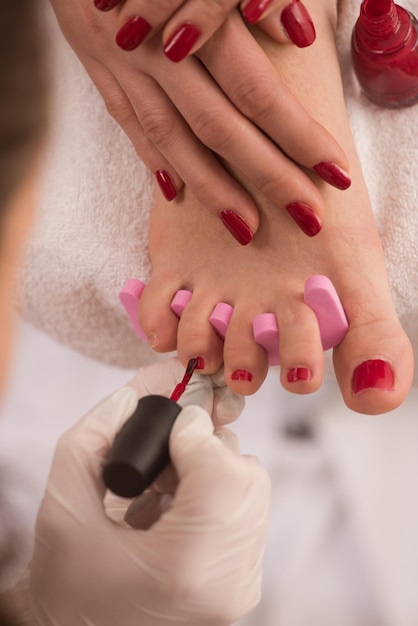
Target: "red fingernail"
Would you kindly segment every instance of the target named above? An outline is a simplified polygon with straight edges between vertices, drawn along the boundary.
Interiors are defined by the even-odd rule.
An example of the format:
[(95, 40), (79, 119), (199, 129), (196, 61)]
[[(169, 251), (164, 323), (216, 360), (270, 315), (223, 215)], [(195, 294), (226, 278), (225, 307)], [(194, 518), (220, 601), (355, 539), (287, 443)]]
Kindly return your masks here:
[(254, 379), (251, 373), (244, 369), (238, 369), (234, 371), (233, 371), (231, 375), (231, 380), (237, 381), (238, 380), (243, 381), (250, 382)]
[(281, 14), (281, 21), (289, 37), (294, 44), (301, 48), (309, 46), (314, 42), (316, 35), (314, 24), (307, 10), (300, 0), (292, 0), (283, 10)]
[(333, 163), (326, 162), (322, 162), (312, 167), (315, 171), (324, 181), (337, 188), (341, 190), (345, 190), (349, 188), (351, 184), (351, 180), (345, 171), (337, 165)]
[(312, 376), (312, 372), (308, 368), (304, 367), (296, 367), (289, 370), (287, 374), (287, 381), (290, 382), (307, 381), (311, 380)]
[(201, 33), (200, 29), (191, 22), (187, 22), (181, 26), (167, 42), (164, 47), (164, 52), (169, 59), (174, 62), (178, 62), (184, 59), (190, 51), (194, 45)]
[(108, 11), (112, 9), (119, 4), (120, 0), (94, 0), (94, 4), (97, 9), (101, 11)]
[(226, 210), (221, 213), (221, 217), (222, 221), (226, 227), (238, 242), (242, 245), (246, 245), (251, 242), (253, 238), (253, 234), (248, 225), (243, 218), (233, 211), (231, 210)]
[(355, 369), (352, 382), (352, 387), (354, 395), (357, 395), (366, 390), (377, 389), (388, 391), (392, 390), (394, 386), (394, 374), (392, 368), (389, 363), (383, 360), (377, 359), (375, 360), (369, 360), (362, 363)]
[(318, 234), (322, 227), (319, 218), (312, 209), (312, 208), (305, 204), (300, 202), (295, 202), (287, 205), (286, 208), (289, 213), (294, 220), (305, 234), (312, 237)]
[(116, 44), (122, 49), (126, 51), (131, 51), (137, 48), (145, 38), (152, 28), (150, 24), (144, 19), (138, 16), (135, 16), (126, 22), (123, 27), (119, 30), (116, 36)]
[(163, 194), (165, 198), (169, 201), (173, 200), (176, 197), (177, 193), (175, 186), (168, 172), (164, 170), (157, 170), (155, 173), (156, 179)]
[(272, 0), (250, 0), (246, 6), (242, 10), (242, 14), (245, 20), (250, 24), (255, 24), (270, 4)]

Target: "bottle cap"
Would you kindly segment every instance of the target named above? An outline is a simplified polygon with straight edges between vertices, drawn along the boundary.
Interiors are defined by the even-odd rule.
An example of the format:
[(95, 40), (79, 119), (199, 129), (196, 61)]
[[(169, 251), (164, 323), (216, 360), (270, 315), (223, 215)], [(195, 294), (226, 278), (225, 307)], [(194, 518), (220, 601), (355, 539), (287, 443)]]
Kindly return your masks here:
[(102, 474), (105, 486), (118, 496), (129, 498), (136, 497), (152, 484), (159, 474), (169, 462), (169, 438), (172, 427), (183, 407), (167, 397), (156, 395), (150, 395), (140, 399), (134, 412), (117, 435)]

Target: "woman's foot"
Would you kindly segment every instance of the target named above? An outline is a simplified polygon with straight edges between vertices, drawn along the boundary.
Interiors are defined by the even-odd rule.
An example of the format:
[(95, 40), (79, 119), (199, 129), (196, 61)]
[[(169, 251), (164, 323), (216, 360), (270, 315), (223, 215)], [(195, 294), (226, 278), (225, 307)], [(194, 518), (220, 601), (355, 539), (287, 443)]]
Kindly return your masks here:
[[(345, 339), (334, 351), (335, 372), (346, 404), (354, 410), (367, 413), (378, 413), (390, 410), (402, 402), (410, 386), (413, 367), (411, 347), (394, 310), (387, 281), (383, 253), (372, 219), (366, 191), (360, 178), (354, 177), (352, 189), (340, 192), (318, 181), (327, 207), (331, 207), (321, 233), (311, 239), (302, 234), (289, 217), (265, 204), (261, 205), (261, 227), (250, 246), (244, 247), (233, 243), (218, 220), (207, 216), (188, 192), (172, 206), (158, 194), (152, 214), (149, 240), (153, 275), (141, 298), (139, 308), (140, 323), (155, 350), (164, 352), (176, 349), (185, 365), (191, 356), (200, 355), (205, 359), (205, 373), (215, 372), (224, 361), (226, 384), (241, 394), (252, 394), (260, 387), (267, 373), (268, 365), (266, 353), (254, 340), (252, 322), (259, 313), (276, 313), (280, 331), (279, 343), (282, 385), (291, 392), (310, 393), (321, 385), (323, 373), (323, 353), (316, 317), (303, 300), (304, 283), (314, 273), (328, 276), (336, 288), (347, 315), (350, 327)], [(234, 307), (224, 344), (208, 320), (218, 302), (228, 303)], [(178, 289), (188, 289), (194, 294), (179, 320), (169, 306)]]

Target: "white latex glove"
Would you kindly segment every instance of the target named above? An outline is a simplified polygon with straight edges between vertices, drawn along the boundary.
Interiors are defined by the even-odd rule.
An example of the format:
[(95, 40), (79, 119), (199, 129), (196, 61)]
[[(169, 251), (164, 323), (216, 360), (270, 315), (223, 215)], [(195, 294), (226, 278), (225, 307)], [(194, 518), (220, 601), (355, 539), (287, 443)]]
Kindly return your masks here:
[[(270, 485), (266, 473), (254, 459), (241, 456), (234, 450), (229, 435), (216, 437), (210, 417), (202, 407), (188, 406), (179, 415), (172, 430), (170, 441), (170, 454), (179, 480), (171, 506), (149, 530), (144, 531), (121, 525), (109, 519), (104, 508), (105, 489), (101, 479), (102, 467), (116, 434), (135, 409), (139, 395), (168, 391), (181, 379), (184, 370), (176, 360), (141, 369), (130, 387), (124, 387), (111, 396), (62, 436), (58, 443), (48, 483), (37, 521), (34, 556), (26, 584), (29, 592), (28, 623), (47, 626), (159, 626), (180, 624), (184, 626), (227, 626), (254, 607), (260, 596), (262, 558), (268, 514)], [(213, 391), (210, 377), (195, 376), (189, 392), (182, 396), (214, 408), (215, 417), (236, 416), (238, 404), (233, 394), (225, 389)]]

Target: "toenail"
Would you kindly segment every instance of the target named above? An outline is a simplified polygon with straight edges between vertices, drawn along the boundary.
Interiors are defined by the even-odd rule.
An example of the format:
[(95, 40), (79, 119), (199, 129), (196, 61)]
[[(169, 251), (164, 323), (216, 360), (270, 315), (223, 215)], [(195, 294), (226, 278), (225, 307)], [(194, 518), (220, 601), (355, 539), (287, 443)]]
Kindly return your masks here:
[(205, 360), (204, 358), (200, 356), (196, 356), (197, 361), (196, 370), (201, 370), (205, 368)]
[(241, 216), (235, 212), (231, 210), (224, 210), (221, 214), (221, 218), (224, 225), (239, 243), (244, 246), (251, 242), (253, 238), (253, 234), (245, 220)]
[(289, 370), (287, 374), (287, 380), (289, 383), (301, 381), (307, 381), (311, 380), (312, 376), (312, 372), (308, 368), (304, 367), (296, 367)]
[(233, 371), (231, 375), (231, 380), (237, 381), (238, 380), (243, 381), (250, 382), (254, 379), (251, 373), (244, 369), (238, 369), (234, 371)]
[(312, 237), (318, 234), (322, 228), (321, 221), (311, 207), (301, 202), (293, 202), (286, 206), (287, 211), (303, 232), (308, 236)]
[(392, 368), (388, 362), (380, 359), (376, 359), (374, 360), (369, 360), (362, 363), (355, 369), (352, 382), (352, 387), (354, 395), (357, 395), (368, 389), (379, 389), (389, 391), (393, 389), (394, 385), (394, 374)]
[(149, 344), (151, 348), (155, 348), (159, 343), (159, 337), (157, 333), (150, 333), (148, 336), (148, 338)]

